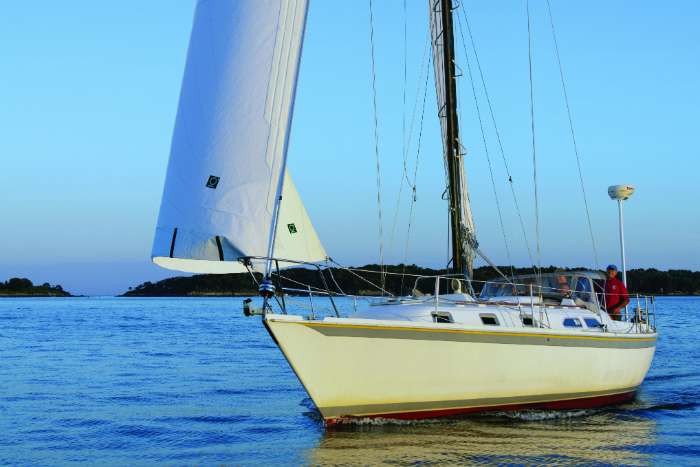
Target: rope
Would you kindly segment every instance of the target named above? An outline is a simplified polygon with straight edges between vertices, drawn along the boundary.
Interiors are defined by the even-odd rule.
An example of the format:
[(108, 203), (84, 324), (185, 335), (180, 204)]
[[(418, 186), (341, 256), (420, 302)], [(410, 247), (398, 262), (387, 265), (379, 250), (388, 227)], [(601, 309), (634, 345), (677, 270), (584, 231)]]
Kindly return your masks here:
[[(475, 252), (496, 271), (499, 275), (505, 279), (507, 283), (515, 285), (523, 285), (521, 284), (516, 284), (509, 278), (496, 266), (490, 260), (484, 253), (480, 251)], [(380, 271), (348, 267), (343, 266), (332, 260), (330, 260), (340, 268), (349, 272), (358, 272), (376, 274), (380, 274)], [(418, 278), (433, 278), (438, 276), (432, 275), (425, 276), (427, 275), (404, 273), (400, 273), (387, 271), (383, 274), (397, 276), (401, 275)], [(463, 277), (463, 274), (459, 273), (454, 273), (452, 274), (439, 274), (440, 277), (447, 278), (453, 277), (456, 278)], [(487, 283), (493, 281), (493, 279), (486, 281), (472, 280), (472, 282), (479, 283)], [(358, 275), (356, 276), (368, 282), (370, 282)]]
[(330, 276), (333, 282), (336, 287), (341, 293), (342, 295), (346, 295), (345, 293), (336, 280), (332, 272), (332, 268), (326, 268), (326, 270), (328, 270)]
[(488, 164), (491, 183), (497, 209), (498, 219), (504, 243), (508, 264), (511, 264), (511, 276), (515, 276), (513, 262), (511, 256), (502, 214), (501, 206), (496, 186), (492, 164), (487, 142), (486, 135), (482, 118), (474, 81), (471, 64), (469, 58), (466, 47), (466, 42), (464, 38), (462, 23), (458, 15), (458, 25), (464, 51), (466, 64), (471, 86), (474, 103), (477, 115), (485, 153)]
[[(533, 285), (538, 289), (540, 294), (543, 290), (567, 292), (575, 292), (574, 290), (554, 287), (544, 285), (541, 278), (541, 274), (535, 274), (538, 278), (536, 284), (531, 284), (523, 282), (515, 282), (514, 278), (510, 278), (497, 267), (478, 247), (474, 252), (480, 257), (490, 266), (504, 279), (505, 283), (515, 286), (526, 286)], [(404, 273), (399, 273), (387, 271), (383, 272), (381, 271), (358, 268), (347, 267), (342, 265), (331, 259), (328, 259), (334, 264), (340, 268), (352, 274), (377, 288), (377, 286), (354, 272), (359, 272), (373, 274), (379, 274), (399, 276), (399, 275), (417, 278), (432, 278), (439, 277), (447, 279), (453, 277), (458, 278), (463, 276), (459, 273), (451, 274), (427, 275)], [(473, 280), (470, 282), (485, 284), (494, 282), (494, 278), (489, 280)], [(567, 271), (567, 273), (576, 273), (576, 271)], [(355, 297), (365, 297), (363, 296), (347, 295)], [(302, 285), (307, 285), (296, 282)], [(321, 289), (315, 288), (320, 291)]]
[[(502, 277), (503, 277), (506, 282), (513, 284), (515, 279), (514, 272), (512, 275), (512, 279), (507, 277), (479, 248), (475, 248), (474, 251), (479, 256), (490, 266)], [(486, 282), (484, 281), (474, 281), (470, 280), (470, 282)]]
[(272, 274), (276, 275), (280, 278), (304, 287), (310, 289), (312, 289), (320, 293), (332, 293), (328, 290), (298, 281), (289, 277), (285, 276), (284, 277), (281, 273), (273, 272)]
[[(349, 272), (359, 272), (375, 274), (379, 274), (381, 271), (364, 269), (363, 268), (347, 267), (340, 264), (331, 259), (334, 264), (340, 268)], [(418, 274), (405, 273), (401, 273), (395, 272), (387, 271), (383, 274), (396, 276), (403, 275), (410, 277), (436, 277), (434, 276), (429, 276)], [(459, 273), (453, 274), (440, 274), (441, 277), (460, 277), (463, 275)], [(363, 276), (357, 276), (361, 278)]]
[(528, 43), (529, 86), (530, 92), (530, 106), (531, 128), (532, 155), (533, 169), (534, 196), (535, 214), (536, 247), (537, 255), (537, 267), (538, 275), (541, 275), (541, 253), (539, 203), (537, 176), (536, 138), (535, 127), (534, 90), (532, 59), (532, 41), (531, 24), (529, 4), (529, 0), (527, 0), (526, 4)]
[(368, 272), (377, 273), (381, 274), (382, 280), (384, 280), (385, 276), (389, 274), (399, 274), (397, 273), (392, 273), (382, 270), (378, 271), (355, 269), (350, 268), (342, 265), (331, 258), (328, 258), (331, 262), (340, 268), (347, 271), (356, 277), (376, 288), (383, 293), (393, 296), (393, 294), (386, 290), (383, 285), (380, 287), (363, 277), (355, 273), (354, 271)]
[(488, 106), (489, 112), (496, 136), (501, 157), (506, 173), (514, 205), (519, 221), (523, 238), (531, 264), (534, 264), (534, 262), (522, 214), (514, 187), (513, 177), (510, 172), (508, 162), (506, 157), (497, 123), (496, 122), (495, 115), (484, 77), (478, 54), (476, 45), (466, 11), (464, 5), (461, 10), (467, 29), (470, 39), (471, 44), (484, 93)]
[[(384, 269), (384, 256), (383, 233), (382, 205), (381, 200), (381, 168), (379, 148), (378, 115), (376, 81), (376, 66), (375, 53), (374, 30), (373, 0), (369, 0), (370, 26), (371, 64), (373, 101), (374, 144), (376, 163), (377, 208), (378, 212), (379, 252), (380, 267), (383, 272)], [(384, 290), (384, 276), (382, 273), (381, 284), (381, 289)]]
[(579, 151), (575, 135), (572, 117), (564, 75), (552, 13), (550, 0), (547, 0), (548, 13), (554, 45), (555, 53), (558, 65), (563, 94), (568, 118), (569, 125), (578, 171), (580, 185), (584, 203), (591, 243), (593, 251), (596, 268), (600, 270), (600, 265), (593, 230), (588, 202), (585, 187)]
[[(404, 275), (409, 277), (422, 278), (433, 278), (437, 277), (446, 278), (457, 278), (462, 277), (461, 273), (446, 274), (430, 275), (392, 272), (390, 271), (383, 272), (375, 270), (351, 267), (344, 266), (332, 259), (328, 260), (340, 269), (347, 271), (351, 273), (358, 272), (373, 274), (384, 274), (390, 276), (397, 276)], [(567, 291), (576, 292), (575, 290), (546, 286), (542, 284), (532, 284), (545, 290), (558, 291)], [(507, 284), (519, 286), (526, 286), (531, 284), (523, 282), (514, 282), (502, 272), (500, 272), (501, 277), (506, 280)], [(567, 270), (559, 272), (551, 272), (550, 275), (565, 274), (575, 274), (581, 271), (576, 270)], [(489, 258), (481, 251), (477, 253), (485, 262), (490, 262)], [(472, 280), (476, 283), (487, 283), (492, 282), (497, 279), (491, 279), (487, 280)], [(359, 278), (368, 281), (363, 276), (355, 275)], [(325, 290), (311, 286), (317, 290)], [(305, 286), (307, 285), (300, 282), (296, 282)], [(284, 277), (292, 282), (294, 280)], [(499, 272), (498, 268), (495, 268), (496, 272)], [(356, 296), (359, 297), (366, 297), (364, 296)], [(350, 294), (348, 296), (354, 296)]]

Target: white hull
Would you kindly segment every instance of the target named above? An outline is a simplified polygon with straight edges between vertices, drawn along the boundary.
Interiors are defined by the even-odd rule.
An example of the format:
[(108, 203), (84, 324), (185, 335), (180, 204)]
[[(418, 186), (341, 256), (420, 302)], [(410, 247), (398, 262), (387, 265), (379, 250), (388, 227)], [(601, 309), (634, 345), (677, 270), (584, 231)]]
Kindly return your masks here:
[(487, 329), (463, 325), (339, 318), (313, 321), (290, 315), (266, 315), (265, 324), (326, 421), (331, 423), (347, 417), (421, 418), (498, 408), (537, 406), (557, 408), (587, 407), (619, 402), (632, 396), (644, 379), (654, 355), (656, 334), (589, 333), (535, 328)]

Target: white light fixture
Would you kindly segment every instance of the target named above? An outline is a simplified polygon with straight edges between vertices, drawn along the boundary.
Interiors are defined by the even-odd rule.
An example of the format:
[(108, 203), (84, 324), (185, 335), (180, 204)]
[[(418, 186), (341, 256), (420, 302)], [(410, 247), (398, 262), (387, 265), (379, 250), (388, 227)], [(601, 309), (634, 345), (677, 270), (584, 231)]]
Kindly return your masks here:
[(630, 198), (635, 191), (635, 187), (631, 185), (613, 185), (608, 188), (608, 193), (611, 199), (618, 201), (619, 226), (619, 230), (621, 254), (622, 278), (623, 283), (627, 286), (626, 273), (625, 246), (624, 243), (624, 232), (623, 213), (622, 202)]

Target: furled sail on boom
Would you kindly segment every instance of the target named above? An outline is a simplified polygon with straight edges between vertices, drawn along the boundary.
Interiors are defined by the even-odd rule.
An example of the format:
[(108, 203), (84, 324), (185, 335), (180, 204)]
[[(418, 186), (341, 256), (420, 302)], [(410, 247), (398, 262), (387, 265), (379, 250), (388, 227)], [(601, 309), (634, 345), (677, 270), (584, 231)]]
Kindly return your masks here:
[[(165, 185), (152, 252), (153, 262), (168, 268), (194, 272), (226, 273), (244, 270), (238, 259), (249, 256), (266, 256), (271, 240), (275, 242), (274, 256), (299, 261), (323, 261), (326, 255), (294, 186), (284, 168), (307, 9), (307, 0), (241, 0), (233, 1), (199, 0), (196, 8)], [(284, 179), (277, 232), (272, 232), (275, 206)]]

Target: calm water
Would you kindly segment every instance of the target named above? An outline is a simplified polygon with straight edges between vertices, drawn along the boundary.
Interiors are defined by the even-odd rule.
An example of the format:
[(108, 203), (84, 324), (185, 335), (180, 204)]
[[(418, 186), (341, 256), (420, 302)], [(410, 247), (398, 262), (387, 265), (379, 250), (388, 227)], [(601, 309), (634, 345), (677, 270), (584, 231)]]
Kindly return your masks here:
[(165, 463), (170, 465), (267, 464), (479, 463), (700, 464), (700, 380), (698, 335), (700, 328), (700, 298), (667, 298), (657, 301), (661, 334), (654, 364), (637, 401), (615, 409), (567, 413), (533, 412), (473, 417), (457, 421), (406, 424), (362, 425), (326, 432), (305, 393), (257, 318), (243, 318), (240, 299), (159, 299), (77, 298), (73, 299), (0, 299), (0, 462), (17, 465), (78, 463), (127, 465)]

